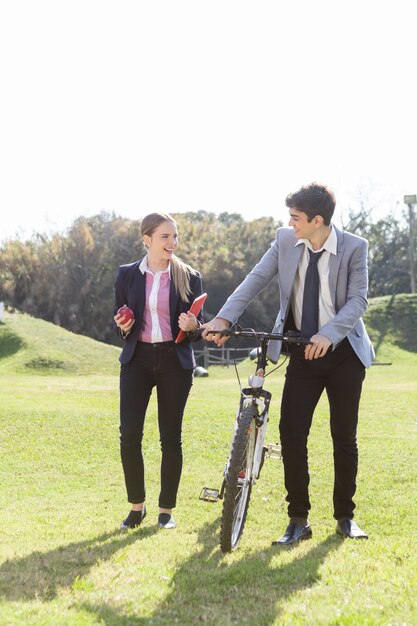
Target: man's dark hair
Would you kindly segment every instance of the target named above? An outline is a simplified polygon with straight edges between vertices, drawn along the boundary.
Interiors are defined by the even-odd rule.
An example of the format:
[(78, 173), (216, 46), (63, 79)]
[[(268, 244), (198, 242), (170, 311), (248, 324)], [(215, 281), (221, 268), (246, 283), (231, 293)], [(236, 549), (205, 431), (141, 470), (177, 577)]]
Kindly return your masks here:
[(314, 182), (299, 189), (299, 190), (288, 195), (285, 202), (287, 207), (295, 209), (306, 213), (309, 223), (317, 215), (322, 216), (325, 225), (329, 226), (333, 215), (336, 203), (335, 195), (329, 187), (318, 183)]

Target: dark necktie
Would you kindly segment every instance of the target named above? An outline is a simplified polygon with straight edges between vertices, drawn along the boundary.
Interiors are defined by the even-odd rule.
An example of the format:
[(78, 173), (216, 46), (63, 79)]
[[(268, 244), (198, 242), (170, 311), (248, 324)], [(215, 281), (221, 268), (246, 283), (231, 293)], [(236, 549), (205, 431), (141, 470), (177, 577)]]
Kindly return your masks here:
[(319, 293), (320, 283), (317, 262), (325, 250), (316, 253), (309, 249), (309, 264), (306, 272), (303, 299), (302, 311), (301, 334), (305, 337), (310, 338), (318, 332), (319, 328)]

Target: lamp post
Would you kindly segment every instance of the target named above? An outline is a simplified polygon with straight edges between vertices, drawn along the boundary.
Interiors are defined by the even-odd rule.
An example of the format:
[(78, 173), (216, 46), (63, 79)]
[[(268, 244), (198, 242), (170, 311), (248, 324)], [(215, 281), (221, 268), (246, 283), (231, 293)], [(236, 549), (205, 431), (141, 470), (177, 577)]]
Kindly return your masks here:
[(404, 195), (404, 203), (408, 206), (409, 216), (409, 251), (410, 269), (410, 273), (411, 293), (416, 293), (415, 259), (414, 252), (415, 242), (414, 219), (414, 207), (417, 203), (417, 195)]

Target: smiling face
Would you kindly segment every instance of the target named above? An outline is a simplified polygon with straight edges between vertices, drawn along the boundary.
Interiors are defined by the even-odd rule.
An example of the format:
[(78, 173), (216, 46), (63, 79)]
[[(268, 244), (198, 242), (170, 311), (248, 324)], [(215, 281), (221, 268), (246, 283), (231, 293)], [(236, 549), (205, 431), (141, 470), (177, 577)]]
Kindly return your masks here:
[(294, 208), (290, 208), (289, 212), (290, 216), (289, 222), (289, 226), (293, 228), (295, 236), (299, 239), (309, 239), (313, 236), (317, 229), (317, 220), (319, 216), (314, 217), (309, 223), (307, 215), (305, 212), (298, 210)]
[(307, 213), (291, 207), (289, 210), (290, 217), (289, 222), (289, 226), (293, 228), (294, 234), (297, 239), (308, 239), (312, 245), (314, 250), (320, 249), (328, 237), (330, 232), (330, 226), (325, 225), (322, 215), (315, 215), (309, 223)]
[(157, 226), (151, 235), (144, 235), (143, 240), (148, 252), (148, 259), (151, 263), (159, 265), (162, 268), (167, 266), (173, 254), (178, 243), (178, 234), (176, 224), (170, 220), (166, 220)]

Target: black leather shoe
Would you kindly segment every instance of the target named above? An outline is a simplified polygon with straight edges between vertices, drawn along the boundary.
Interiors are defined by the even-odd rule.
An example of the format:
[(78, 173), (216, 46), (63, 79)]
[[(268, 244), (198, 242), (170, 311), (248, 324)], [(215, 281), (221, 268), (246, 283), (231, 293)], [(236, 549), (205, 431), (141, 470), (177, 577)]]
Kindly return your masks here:
[(340, 535), (347, 538), (360, 539), (368, 539), (368, 535), (360, 529), (358, 525), (352, 519), (347, 518), (337, 521), (336, 532)]
[(310, 525), (305, 527), (295, 523), (290, 523), (287, 528), (284, 535), (279, 539), (272, 542), (272, 545), (291, 545), (300, 541), (308, 539), (312, 537), (312, 530)]

